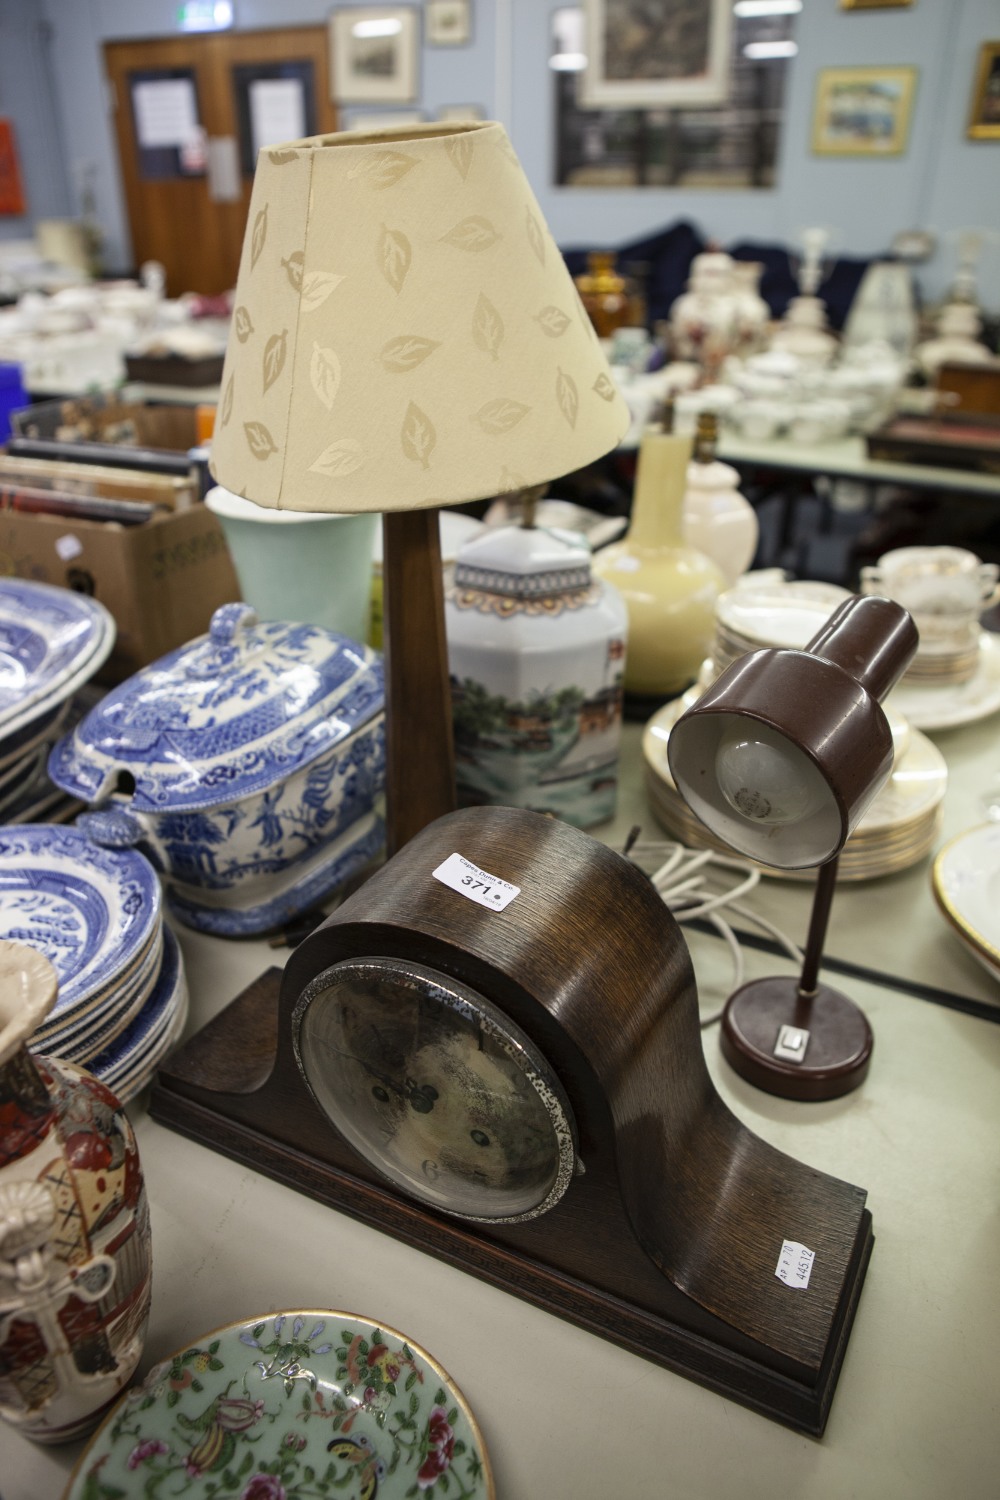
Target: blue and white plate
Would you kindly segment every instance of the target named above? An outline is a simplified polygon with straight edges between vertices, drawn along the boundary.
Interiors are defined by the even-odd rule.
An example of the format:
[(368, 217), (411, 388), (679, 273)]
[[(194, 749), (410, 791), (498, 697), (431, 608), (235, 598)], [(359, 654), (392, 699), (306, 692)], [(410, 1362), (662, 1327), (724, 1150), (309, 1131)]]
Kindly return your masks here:
[(139, 1013), (111, 1043), (87, 1062), (87, 1069), (105, 1082), (124, 1104), (144, 1087), (163, 1058), (178, 1039), (186, 1017), (188, 995), (183, 962), (178, 942), (172, 931), (165, 925), (162, 963), (155, 986)]
[(32, 1036), (32, 1046), (41, 1051), (89, 1067), (89, 1059), (109, 1045), (145, 1005), (157, 983), (163, 960), (164, 937), (162, 921), (139, 960), (126, 972), (103, 989), (96, 1000), (88, 999), (69, 1011), (48, 1020)]
[(0, 583), (0, 746), (51, 710), (94, 673), (110, 653), (115, 637), (115, 622), (106, 608), (96, 600), (68, 589), (17, 578), (1, 578)]
[(136, 850), (105, 850), (91, 843), (79, 830), (59, 825), (28, 824), (0, 829), (0, 937), (25, 942), (46, 954), (58, 972), (59, 994), (50, 1018), (65, 1016), (120, 980), (154, 939), (162, 917), (160, 886), (152, 866)]

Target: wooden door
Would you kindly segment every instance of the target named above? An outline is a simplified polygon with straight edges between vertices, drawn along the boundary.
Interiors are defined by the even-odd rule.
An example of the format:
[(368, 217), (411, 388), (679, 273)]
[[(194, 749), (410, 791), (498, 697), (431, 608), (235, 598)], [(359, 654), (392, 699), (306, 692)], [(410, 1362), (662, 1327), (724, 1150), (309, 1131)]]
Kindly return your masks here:
[(336, 111), (330, 100), (327, 28), (313, 27), (107, 43), (104, 48), (106, 72), (114, 94), (117, 141), (135, 264), (154, 259), (166, 267), (168, 295), (176, 296), (189, 291), (212, 295), (234, 287), (249, 204), (256, 147), (297, 134), (325, 133), (336, 129)]

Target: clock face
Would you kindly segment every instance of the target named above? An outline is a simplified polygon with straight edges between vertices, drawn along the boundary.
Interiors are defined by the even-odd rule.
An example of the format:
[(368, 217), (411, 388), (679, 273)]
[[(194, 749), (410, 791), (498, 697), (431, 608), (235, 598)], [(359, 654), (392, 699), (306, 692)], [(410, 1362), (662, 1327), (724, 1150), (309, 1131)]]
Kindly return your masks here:
[(429, 1205), (464, 1218), (493, 1222), (517, 1222), (547, 1212), (565, 1192), (576, 1166), (575, 1131), (568, 1102), (558, 1080), (533, 1043), (489, 1000), (453, 979), (422, 965), (383, 956), (338, 962), (309, 983), (295, 1008), (292, 1030), (298, 1062), (316, 1101), (350, 1144), (385, 1177)]

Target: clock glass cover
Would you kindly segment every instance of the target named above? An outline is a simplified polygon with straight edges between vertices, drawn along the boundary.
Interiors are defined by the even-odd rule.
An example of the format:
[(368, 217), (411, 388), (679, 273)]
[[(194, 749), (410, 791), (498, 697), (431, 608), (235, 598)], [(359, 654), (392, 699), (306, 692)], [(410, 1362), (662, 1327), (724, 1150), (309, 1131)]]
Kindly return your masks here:
[(499, 1008), (470, 988), (426, 966), (383, 956), (339, 962), (309, 982), (292, 1017), (297, 1059), (316, 1101), (350, 1144), (384, 1176), (425, 1203), (466, 1219), (514, 1223), (546, 1212), (564, 1194), (576, 1166), (575, 1132), (567, 1099), (555, 1075), (531, 1041)]

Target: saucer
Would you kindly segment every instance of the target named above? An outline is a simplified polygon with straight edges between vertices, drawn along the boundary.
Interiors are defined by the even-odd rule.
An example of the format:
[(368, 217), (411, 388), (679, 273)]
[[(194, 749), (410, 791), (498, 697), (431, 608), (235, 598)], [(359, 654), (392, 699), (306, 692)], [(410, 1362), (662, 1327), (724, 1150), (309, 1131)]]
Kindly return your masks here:
[(983, 631), (980, 638), (978, 667), (970, 679), (961, 683), (921, 684), (902, 679), (888, 696), (885, 707), (890, 705), (920, 730), (943, 730), (976, 722), (1000, 710), (1000, 644), (995, 635)]
[(64, 1500), (88, 1500), (99, 1495), (181, 1495), (198, 1500), (221, 1494), (269, 1497), (324, 1494), (346, 1500), (392, 1500), (418, 1495), (429, 1500), (496, 1500), (491, 1468), (476, 1419), (446, 1371), (418, 1344), (381, 1324), (343, 1312), (302, 1310), (261, 1316), (208, 1333), (153, 1368), (142, 1386), (124, 1397), (91, 1439), (74, 1472)]
[(932, 890), (941, 911), (967, 948), (994, 977), (1000, 980), (1000, 825), (993, 822), (971, 829), (951, 839), (938, 853), (932, 869)]

